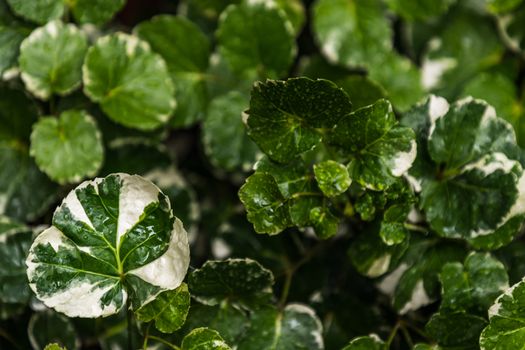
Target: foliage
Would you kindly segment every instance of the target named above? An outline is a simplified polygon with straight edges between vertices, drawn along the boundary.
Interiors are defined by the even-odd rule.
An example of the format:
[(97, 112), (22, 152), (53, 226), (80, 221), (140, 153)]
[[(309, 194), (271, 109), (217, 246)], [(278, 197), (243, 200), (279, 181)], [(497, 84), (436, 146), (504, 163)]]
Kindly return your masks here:
[(522, 239), (525, 216), (525, 28), (525, 0), (180, 0), (176, 1), (98, 0), (0, 0), (0, 349), (178, 349), (185, 350), (414, 349), (523, 349), (525, 329), (525, 244)]

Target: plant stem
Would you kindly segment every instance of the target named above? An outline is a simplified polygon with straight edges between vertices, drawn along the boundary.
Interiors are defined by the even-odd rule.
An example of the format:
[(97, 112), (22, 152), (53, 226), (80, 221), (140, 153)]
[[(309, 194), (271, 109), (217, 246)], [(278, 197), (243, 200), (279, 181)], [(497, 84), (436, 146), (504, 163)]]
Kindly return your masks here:
[(145, 350), (147, 349), (147, 345), (149, 337), (149, 330), (151, 325), (151, 321), (150, 324), (149, 322), (145, 331), (145, 334), (143, 342), (143, 350)]
[(180, 347), (176, 346), (177, 345), (172, 344), (165, 340), (159, 337), (150, 335), (149, 338), (156, 341), (160, 342), (166, 345), (170, 348), (174, 350), (180, 350)]
[(393, 340), (395, 337), (401, 325), (400, 321), (398, 321), (393, 328), (386, 342), (386, 348), (389, 349)]
[(132, 350), (134, 349), (133, 344), (133, 315), (131, 310), (129, 298), (126, 301), (126, 307), (127, 327), (127, 334), (128, 350)]

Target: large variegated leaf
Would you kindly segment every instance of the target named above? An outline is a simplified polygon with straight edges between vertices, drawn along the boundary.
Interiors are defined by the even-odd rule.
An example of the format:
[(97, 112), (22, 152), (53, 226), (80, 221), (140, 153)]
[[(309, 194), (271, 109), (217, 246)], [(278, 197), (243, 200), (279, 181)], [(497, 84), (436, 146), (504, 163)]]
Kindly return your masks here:
[(173, 83), (169, 75), (167, 65), (160, 55), (152, 52), (148, 43), (132, 35), (117, 33), (100, 38), (88, 51), (83, 68), (84, 91), (91, 100), (100, 104), (103, 111), (113, 120), (126, 126), (144, 130), (151, 130), (167, 122), (175, 108), (174, 89)]
[(506, 121), (497, 117), (494, 108), (480, 100), (466, 99), (457, 102), (450, 106), (444, 98), (432, 96), (422, 105), (410, 112), (405, 124), (417, 129), (421, 136), (418, 142), (419, 153), (413, 168), (409, 172), (409, 179), (417, 191), (421, 190), (421, 206), (432, 228), (440, 235), (446, 237), (468, 239), (474, 246), (493, 249), (508, 243), (517, 232), (525, 215), (525, 177), (519, 160), (519, 153), (513, 129)]
[(110, 315), (118, 312), (129, 297), (133, 309), (137, 309), (163, 291), (177, 288), (181, 284), (189, 264), (189, 250), (186, 232), (180, 220), (173, 216), (168, 198), (153, 184), (137, 175), (129, 175), (120, 173), (84, 182), (68, 194), (53, 216), (53, 226), (41, 233), (33, 243), (26, 261), (28, 278), (32, 289), (47, 306), (72, 317), (97, 317)]
[(517, 350), (523, 348), (525, 336), (525, 281), (522, 280), (505, 291), (496, 301), (489, 310), (489, 324), (483, 331), (480, 337), (480, 346), (482, 350)]

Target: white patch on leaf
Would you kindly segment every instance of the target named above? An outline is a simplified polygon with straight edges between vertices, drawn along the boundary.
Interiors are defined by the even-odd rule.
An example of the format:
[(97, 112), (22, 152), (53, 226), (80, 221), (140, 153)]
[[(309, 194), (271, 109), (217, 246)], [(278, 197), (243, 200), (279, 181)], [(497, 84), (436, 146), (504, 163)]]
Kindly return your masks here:
[(391, 259), (391, 254), (385, 254), (379, 258), (374, 261), (370, 266), (366, 273), (366, 275), (373, 278), (381, 275), (388, 271)]
[(417, 145), (415, 140), (412, 140), (411, 143), (410, 150), (406, 152), (401, 152), (397, 153), (395, 157), (392, 159), (391, 172), (393, 176), (398, 177), (406, 173), (410, 168), (415, 160), (417, 155)]
[(433, 133), (434, 132), (437, 120), (445, 115), (448, 111), (450, 106), (446, 99), (442, 97), (431, 95), (429, 99), (429, 110), (428, 110), (430, 121), (429, 133), (428, 137), (430, 138)]
[(117, 234), (117, 247), (122, 236), (138, 222), (146, 207), (150, 204), (157, 202), (160, 191), (154, 184), (138, 175), (117, 174), (122, 180), (122, 186), (119, 198), (119, 212)]
[(174, 225), (171, 235), (171, 240), (167, 251), (161, 256), (155, 260), (143, 266), (127, 272), (139, 277), (150, 284), (166, 289), (175, 289), (181, 284), (186, 274), (189, 264), (190, 254), (187, 234), (183, 227), (182, 223), (179, 219), (175, 219)]
[(340, 31), (335, 30), (328, 33), (325, 39), (322, 44), (322, 50), (325, 56), (329, 62), (334, 63), (338, 62), (339, 58), (339, 50), (341, 43), (340, 35)]
[(449, 70), (455, 68), (458, 63), (455, 58), (447, 57), (432, 59), (426, 59), (423, 61), (422, 68), (421, 83), (425, 89), (429, 90), (435, 87), (440, 83), (442, 75)]
[(291, 303), (286, 306), (284, 312), (286, 313), (288, 312), (302, 314), (306, 314), (315, 321), (316, 327), (311, 333), (313, 337), (318, 349), (324, 349), (324, 344), (322, 334), (323, 329), (322, 324), (313, 309), (309, 307), (302, 304), (296, 303)]
[(393, 271), (384, 278), (381, 282), (377, 284), (377, 288), (383, 293), (390, 296), (393, 296), (395, 290), (402, 276), (409, 267), (409, 265), (402, 263)]
[[(118, 311), (116, 305), (112, 304), (102, 307), (101, 300), (104, 294), (114, 287), (111, 285), (104, 287), (99, 287), (97, 283), (91, 283), (87, 281), (79, 282), (70, 286), (61, 292), (48, 296), (36, 293), (41, 301), (48, 307), (53, 308), (57, 311), (63, 313), (69, 317), (81, 317), (92, 318), (108, 316), (114, 314)], [(124, 294), (124, 300), (127, 298)]]
[(413, 290), (411, 298), (403, 307), (399, 312), (401, 315), (405, 314), (410, 311), (416, 310), (422, 307), (431, 303), (432, 301), (427, 294), (424, 285), (423, 280), (418, 280)]
[(62, 208), (67, 207), (75, 219), (84, 223), (88, 225), (89, 227), (94, 228), (93, 224), (88, 217), (83, 207), (79, 201), (75, 191), (77, 189), (80, 189), (85, 187), (89, 185), (93, 185), (97, 193), (98, 191), (96, 184), (92, 181), (85, 181), (78, 186), (77, 186), (75, 190), (69, 191), (69, 193), (63, 201), (61, 205), (57, 210), (61, 210)]

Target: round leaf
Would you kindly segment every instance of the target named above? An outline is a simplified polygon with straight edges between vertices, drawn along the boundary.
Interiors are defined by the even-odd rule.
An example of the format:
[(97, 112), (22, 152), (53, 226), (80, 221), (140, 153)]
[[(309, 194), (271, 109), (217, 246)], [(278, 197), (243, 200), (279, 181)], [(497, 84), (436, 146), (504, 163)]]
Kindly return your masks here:
[(80, 23), (91, 23), (100, 25), (108, 21), (123, 7), (127, 0), (76, 0), (68, 2), (68, 4), (71, 8), (74, 18)]
[(351, 184), (351, 180), (347, 168), (343, 165), (332, 160), (328, 160), (314, 165), (314, 174), (320, 188), (326, 196), (331, 197), (336, 196), (346, 191)]
[(181, 350), (232, 350), (224, 341), (217, 331), (211, 329), (205, 328), (197, 328), (185, 336), (182, 342)]
[(70, 92), (81, 84), (81, 66), (88, 46), (86, 36), (72, 24), (64, 24), (59, 21), (52, 21), (43, 27), (37, 28), (21, 43), (19, 62), (22, 78), (28, 90), (36, 96), (42, 99), (47, 99), (54, 93), (64, 95)]
[(179, 219), (173, 216), (168, 198), (153, 184), (137, 175), (113, 174), (106, 177), (84, 182), (68, 194), (53, 215), (53, 226), (41, 233), (33, 243), (26, 261), (29, 283), (37, 297), (48, 306), (71, 317), (99, 317), (117, 313), (129, 297), (134, 310), (155, 298), (162, 291), (176, 288), (181, 284), (189, 264), (189, 250), (186, 232)]
[(234, 91), (217, 98), (212, 101), (208, 109), (208, 113), (203, 125), (203, 141), (206, 153), (214, 165), (227, 170), (232, 170), (241, 169), (246, 170), (250, 169), (255, 160), (258, 149), (255, 145), (252, 140), (247, 137), (241, 116), (248, 104), (248, 100), (243, 94)]
[(377, 335), (373, 334), (369, 336), (363, 336), (352, 339), (349, 344), (341, 350), (386, 350), (387, 346)]
[(64, 0), (7, 0), (7, 1), (14, 13), (26, 19), (40, 24), (44, 24), (49, 21), (60, 18), (64, 12)]
[(117, 33), (100, 38), (88, 51), (83, 68), (84, 91), (92, 101), (99, 103), (102, 109), (112, 120), (129, 127), (145, 130), (150, 130), (160, 126), (168, 121), (175, 107), (174, 88), (165, 61), (157, 54), (153, 53), (147, 43), (133, 36), (121, 33)]
[(34, 157), (39, 168), (51, 178), (59, 183), (78, 182), (84, 177), (95, 175), (102, 163), (103, 157), (103, 148), (101, 136), (94, 119), (83, 111), (70, 111), (62, 112), (58, 119), (54, 117), (43, 117), (33, 127), (33, 131), (31, 135), (31, 143), (30, 154)]
[(275, 3), (263, 1), (244, 1), (240, 4), (229, 6), (222, 14), (217, 32), (218, 46), (219, 51), (234, 71), (241, 72), (248, 70), (255, 70), (259, 72), (264, 72), (263, 75), (275, 78), (287, 72), (296, 52), (294, 31), (290, 23)]
[(143, 306), (135, 313), (138, 319), (145, 322), (155, 321), (155, 327), (160, 331), (164, 333), (173, 333), (183, 325), (186, 319), (190, 306), (190, 296), (187, 285), (184, 283), (176, 289), (165, 291), (157, 296), (154, 300)]
[(140, 23), (135, 29), (136, 34), (150, 44), (152, 49), (163, 57), (166, 62), (175, 86), (175, 96), (178, 103), (175, 113), (170, 122), (172, 126), (187, 126), (202, 118), (205, 112), (208, 101), (205, 78), (209, 60), (211, 48), (210, 41), (197, 25), (182, 17), (178, 16), (163, 15), (155, 17), (149, 21)]

